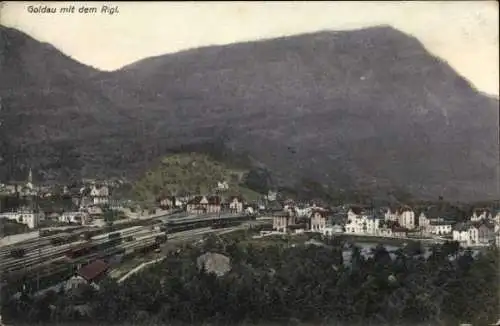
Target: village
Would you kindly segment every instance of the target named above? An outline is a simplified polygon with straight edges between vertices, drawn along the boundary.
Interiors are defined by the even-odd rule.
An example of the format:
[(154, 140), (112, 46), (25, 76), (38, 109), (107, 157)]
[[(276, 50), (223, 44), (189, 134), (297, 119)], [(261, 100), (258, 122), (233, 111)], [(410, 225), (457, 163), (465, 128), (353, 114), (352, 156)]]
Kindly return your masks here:
[(18, 207), (6, 209), (0, 206), (0, 218), (24, 225), (31, 231), (50, 225), (100, 226), (140, 219), (146, 219), (175, 212), (191, 216), (210, 216), (224, 214), (254, 214), (272, 217), (272, 232), (297, 234), (305, 232), (316, 232), (328, 236), (343, 234), (369, 237), (450, 240), (459, 242), (462, 247), (479, 247), (494, 244), (500, 247), (500, 212), (485, 208), (476, 208), (467, 221), (458, 221), (454, 216), (427, 216), (426, 211), (417, 212), (408, 206), (392, 207), (364, 207), (354, 204), (331, 207), (310, 201), (300, 202), (280, 197), (276, 191), (270, 191), (258, 201), (247, 202), (242, 196), (223, 196), (228, 187), (227, 183), (223, 181), (214, 186), (214, 194), (175, 196), (159, 196), (152, 207), (143, 208), (129, 200), (112, 197), (113, 190), (120, 187), (120, 181), (106, 181), (84, 180), (77, 186), (59, 186), (58, 198), (64, 198), (72, 204), (65, 208), (42, 210), (39, 203), (55, 196), (54, 187), (34, 185), (31, 170), (25, 182), (5, 185), (0, 183), (0, 194), (20, 198), (24, 204)]
[(345, 206), (333, 209), (318, 207), (313, 204), (311, 206), (297, 205), (291, 201), (285, 203), (283, 211), (274, 213), (273, 220), (273, 229), (278, 232), (287, 233), (317, 232), (327, 236), (342, 234), (371, 237), (413, 239), (419, 240), (428, 239), (433, 239), (445, 241), (456, 241), (463, 247), (480, 247), (489, 246), (493, 244), (500, 245), (500, 211), (493, 213), (486, 209), (476, 209), (467, 222), (457, 223), (455, 219), (440, 217), (432, 218), (426, 216), (426, 212), (421, 212), (417, 217), (415, 211), (410, 207), (406, 206), (399, 208), (364, 209), (356, 206), (349, 207)]

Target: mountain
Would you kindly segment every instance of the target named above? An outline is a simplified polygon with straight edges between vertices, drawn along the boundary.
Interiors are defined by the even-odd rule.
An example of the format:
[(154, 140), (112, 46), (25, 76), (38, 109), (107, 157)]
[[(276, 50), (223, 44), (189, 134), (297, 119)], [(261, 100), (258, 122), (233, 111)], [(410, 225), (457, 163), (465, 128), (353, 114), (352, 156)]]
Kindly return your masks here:
[[(69, 162), (65, 175), (120, 174), (137, 175), (157, 162), (161, 156), (179, 147), (196, 148), (216, 148), (232, 155), (245, 156), (252, 165), (269, 170), (277, 182), (284, 185), (295, 185), (306, 180), (316, 181), (332, 189), (367, 189), (380, 194), (397, 187), (423, 197), (444, 196), (448, 199), (498, 198), (498, 100), (477, 91), (447, 64), (429, 53), (418, 40), (390, 27), (383, 26), (352, 31), (324, 32), (246, 43), (201, 48), (145, 59), (113, 72), (101, 72), (76, 62), (49, 45), (41, 43), (17, 31), (1, 27), (1, 76), (0, 93), (4, 108), (1, 112), (11, 152), (3, 166), (6, 174), (10, 165), (29, 164), (46, 173), (61, 177), (62, 162)], [(13, 164), (13, 153), (22, 153), (16, 157), (18, 163)]]

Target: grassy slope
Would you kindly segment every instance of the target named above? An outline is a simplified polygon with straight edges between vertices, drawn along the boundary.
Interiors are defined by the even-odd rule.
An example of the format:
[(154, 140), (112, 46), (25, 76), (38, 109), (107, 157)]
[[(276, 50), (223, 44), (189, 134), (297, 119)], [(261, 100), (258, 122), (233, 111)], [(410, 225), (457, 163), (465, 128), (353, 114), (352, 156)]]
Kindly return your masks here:
[(176, 154), (165, 157), (158, 166), (147, 172), (134, 186), (134, 192), (139, 200), (151, 202), (157, 197), (163, 195), (179, 195), (183, 193), (198, 194), (214, 194), (217, 182), (226, 181), (229, 185), (229, 190), (224, 194), (229, 195), (242, 195), (247, 200), (254, 200), (260, 195), (249, 189), (244, 187), (240, 184), (247, 171), (240, 169), (234, 169), (220, 162), (214, 160), (203, 154), (193, 153)]

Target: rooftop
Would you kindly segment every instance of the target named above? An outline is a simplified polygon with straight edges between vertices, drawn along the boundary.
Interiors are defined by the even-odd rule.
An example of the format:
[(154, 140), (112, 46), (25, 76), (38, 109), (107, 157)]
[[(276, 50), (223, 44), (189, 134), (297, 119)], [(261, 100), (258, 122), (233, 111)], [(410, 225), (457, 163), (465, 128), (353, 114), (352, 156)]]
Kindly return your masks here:
[(98, 277), (105, 273), (109, 267), (109, 265), (103, 261), (101, 260), (96, 260), (91, 263), (81, 268), (77, 271), (77, 274), (82, 277), (89, 282), (94, 280)]

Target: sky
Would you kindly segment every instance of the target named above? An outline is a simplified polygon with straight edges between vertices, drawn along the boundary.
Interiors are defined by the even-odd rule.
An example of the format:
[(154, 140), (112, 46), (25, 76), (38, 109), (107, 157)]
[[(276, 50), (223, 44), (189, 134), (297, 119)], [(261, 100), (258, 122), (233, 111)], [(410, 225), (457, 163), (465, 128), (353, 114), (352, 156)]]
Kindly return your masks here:
[[(428, 51), (446, 61), (480, 91), (499, 97), (499, 25), (498, 3), (494, 1), (358, 2), (200, 2), (57, 2), (8, 2), (3, 3), (0, 14), (1, 25), (16, 28), (41, 41), (50, 43), (69, 56), (85, 64), (104, 70), (114, 70), (138, 60), (145, 58), (202, 46), (227, 44), (328, 30), (347, 30), (379, 25), (390, 25), (419, 39)], [(75, 5), (75, 13), (31, 13), (29, 6), (58, 8)], [(97, 7), (97, 13), (78, 13), (80, 7)], [(118, 7), (119, 13), (101, 12), (102, 6)]]

